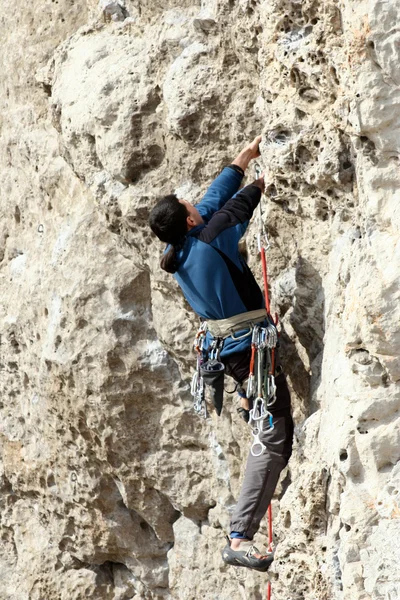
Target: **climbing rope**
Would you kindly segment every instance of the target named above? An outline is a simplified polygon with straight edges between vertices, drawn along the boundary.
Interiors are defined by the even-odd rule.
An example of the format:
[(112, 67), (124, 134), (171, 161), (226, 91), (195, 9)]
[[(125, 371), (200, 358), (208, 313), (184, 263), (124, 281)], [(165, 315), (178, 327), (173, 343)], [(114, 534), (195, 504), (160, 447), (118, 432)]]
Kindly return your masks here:
[[(261, 258), (262, 270), (264, 289), (265, 305), (269, 316), (270, 314), (270, 304), (268, 286), (268, 277), (266, 253), (270, 246), (262, 215), (261, 199), (259, 205), (259, 221), (258, 248)], [(266, 378), (266, 382), (271, 381), (273, 386), (272, 396), (275, 396), (276, 391), (274, 378), (275, 368), (275, 350), (277, 338), (271, 348), (270, 372)], [(273, 538), (272, 515), (272, 506), (270, 502), (267, 513), (268, 515), (268, 553), (273, 553)], [(268, 580), (266, 600), (271, 600), (272, 590), (272, 583)], [(261, 168), (257, 163), (255, 166), (255, 172), (257, 180), (261, 175)], [(273, 427), (272, 416), (270, 414), (270, 426)], [(276, 327), (279, 319), (276, 314), (275, 322)], [(253, 347), (252, 350), (252, 360), (254, 364), (253, 353)], [(264, 244), (262, 244), (262, 238), (264, 238)], [(267, 398), (269, 397), (268, 390), (267, 391)], [(275, 326), (275, 333), (277, 335)], [(250, 371), (252, 362), (250, 365)]]

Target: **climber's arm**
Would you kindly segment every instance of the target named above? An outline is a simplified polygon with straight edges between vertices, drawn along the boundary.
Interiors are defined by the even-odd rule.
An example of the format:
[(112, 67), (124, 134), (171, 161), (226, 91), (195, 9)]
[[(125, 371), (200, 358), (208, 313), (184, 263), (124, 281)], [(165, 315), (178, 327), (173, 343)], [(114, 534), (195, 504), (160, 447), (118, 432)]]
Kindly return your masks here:
[(212, 183), (201, 201), (196, 207), (203, 219), (206, 223), (210, 220), (214, 213), (220, 209), (238, 190), (241, 184), (244, 174), (243, 170), (238, 166), (233, 164), (224, 168), (220, 175)]
[(218, 246), (228, 254), (237, 252), (237, 243), (245, 232), (252, 215), (260, 200), (262, 192), (264, 189), (264, 178), (262, 177), (250, 185), (246, 186), (232, 198), (226, 202), (222, 209), (215, 213), (207, 225), (199, 234), (198, 239), (207, 243), (211, 243)]
[(246, 169), (251, 159), (259, 157), (259, 144), (261, 140), (261, 136), (257, 136), (249, 145), (244, 148), (230, 165), (224, 168), (222, 172), (214, 181), (208, 189), (205, 195), (197, 207), (201, 215), (206, 223), (210, 220), (213, 214), (221, 209), (227, 201), (231, 199), (238, 191)]
[(245, 147), (232, 163), (232, 165), (235, 165), (241, 168), (243, 172), (247, 169), (248, 165), (251, 160), (260, 156), (259, 145), (263, 136), (257, 136), (249, 145)]

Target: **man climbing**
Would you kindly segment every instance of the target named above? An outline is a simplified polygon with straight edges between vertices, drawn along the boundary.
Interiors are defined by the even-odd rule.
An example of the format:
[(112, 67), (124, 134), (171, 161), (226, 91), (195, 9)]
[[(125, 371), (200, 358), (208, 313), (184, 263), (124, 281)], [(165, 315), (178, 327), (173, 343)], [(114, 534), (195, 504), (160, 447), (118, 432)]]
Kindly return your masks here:
[[(265, 185), (263, 176), (238, 191), (246, 169), (251, 160), (259, 156), (260, 135), (244, 148), (230, 165), (224, 168), (208, 189), (200, 203), (196, 207), (172, 194), (161, 199), (151, 212), (149, 221), (152, 230), (160, 240), (169, 244), (161, 260), (161, 268), (174, 275), (191, 307), (204, 320), (208, 321), (211, 330), (229, 318), (245, 314), (258, 315), (259, 322), (265, 322), (263, 295), (251, 271), (239, 251), (238, 245), (260, 200)], [(266, 572), (273, 559), (271, 554), (261, 555), (253, 545), (252, 540), (269, 505), (281, 472), (290, 458), (292, 447), (293, 425), (290, 409), (290, 395), (282, 369), (276, 356), (275, 380), (276, 390), (274, 402), (268, 410), (272, 417), (262, 422), (259, 441), (266, 448), (257, 456), (250, 452), (239, 498), (231, 519), (229, 542), (222, 552), (223, 560), (229, 565), (242, 566)], [(247, 421), (252, 398), (246, 399), (243, 386), (249, 376), (252, 336), (239, 334), (232, 336), (224, 336), (222, 348), (218, 352), (227, 374), (233, 377), (240, 387), (242, 399), (242, 412)], [(212, 341), (208, 333), (208, 344)]]

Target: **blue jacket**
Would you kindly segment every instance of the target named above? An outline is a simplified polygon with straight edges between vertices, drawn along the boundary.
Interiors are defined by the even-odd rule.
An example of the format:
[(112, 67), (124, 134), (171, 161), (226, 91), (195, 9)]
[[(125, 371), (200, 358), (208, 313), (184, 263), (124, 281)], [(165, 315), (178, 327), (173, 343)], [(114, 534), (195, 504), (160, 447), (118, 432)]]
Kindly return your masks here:
[[(183, 247), (177, 254), (178, 269), (174, 275), (187, 300), (195, 312), (203, 319), (220, 320), (248, 311), (264, 308), (263, 295), (248, 266), (238, 250), (238, 242), (245, 232), (253, 212), (261, 198), (261, 188), (250, 184), (238, 192), (243, 176), (242, 170), (233, 165), (223, 169), (222, 173), (216, 178), (197, 207), (205, 223), (190, 230), (187, 235)], [(244, 350), (251, 344), (251, 336), (237, 342), (231, 338), (226, 339), (221, 353), (222, 357)]]

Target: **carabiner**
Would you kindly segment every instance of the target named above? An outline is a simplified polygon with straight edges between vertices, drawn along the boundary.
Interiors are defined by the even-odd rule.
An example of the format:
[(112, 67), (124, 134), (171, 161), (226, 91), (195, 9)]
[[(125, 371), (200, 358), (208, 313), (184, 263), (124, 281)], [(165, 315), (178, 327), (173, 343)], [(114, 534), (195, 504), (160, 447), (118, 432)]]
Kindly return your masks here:
[(250, 411), (249, 418), (249, 423), (253, 422), (257, 422), (265, 419), (266, 414), (270, 414), (269, 413), (264, 411), (264, 401), (262, 397), (257, 397), (254, 402), (253, 407)]
[(254, 375), (250, 374), (248, 379), (246, 395), (247, 398), (251, 398), (254, 394), (254, 388), (255, 390), (254, 381)]

